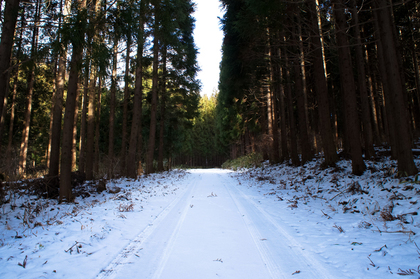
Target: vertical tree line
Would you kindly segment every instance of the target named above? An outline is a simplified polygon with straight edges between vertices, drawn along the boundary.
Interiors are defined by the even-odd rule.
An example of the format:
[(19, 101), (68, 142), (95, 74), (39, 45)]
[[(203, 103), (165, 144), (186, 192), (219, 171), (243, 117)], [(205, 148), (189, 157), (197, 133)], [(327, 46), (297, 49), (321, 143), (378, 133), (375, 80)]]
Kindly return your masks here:
[(146, 173), (155, 172), (155, 163), (160, 171), (167, 167), (167, 162), (179, 151), (182, 135), (177, 133), (174, 127), (187, 127), (192, 120), (198, 107), (199, 94), (199, 83), (196, 78), (197, 70), (197, 50), (192, 36), (194, 28), (194, 3), (189, 0), (102, 1), (64, 0), (45, 2), (34, 0), (26, 2), (11, 0), (2, 5), (2, 35), (0, 45), (0, 107), (2, 124), (0, 128), (2, 154), (10, 154), (1, 158), (1, 171), (12, 177), (23, 177), (38, 169), (46, 168), (49, 178), (60, 177), (60, 201), (72, 201), (72, 177), (74, 170), (92, 180), (99, 175), (136, 177), (142, 173), (142, 164), (146, 158)]
[(222, 0), (225, 14), (222, 20), (224, 37), (217, 112), (223, 140), (230, 145), (232, 157), (250, 152), (255, 148), (273, 162), (289, 161), (295, 165), (303, 164), (322, 151), (325, 166), (333, 166), (341, 156), (352, 160), (353, 174), (360, 175), (366, 168), (364, 160), (375, 157), (374, 146), (388, 146), (394, 159), (398, 161), (399, 175), (411, 175), (418, 172), (413, 159), (413, 140), (418, 136), (419, 126), (419, 42), (419, 4), (416, 0), (397, 3), (387, 0), (328, 0), (284, 1)]

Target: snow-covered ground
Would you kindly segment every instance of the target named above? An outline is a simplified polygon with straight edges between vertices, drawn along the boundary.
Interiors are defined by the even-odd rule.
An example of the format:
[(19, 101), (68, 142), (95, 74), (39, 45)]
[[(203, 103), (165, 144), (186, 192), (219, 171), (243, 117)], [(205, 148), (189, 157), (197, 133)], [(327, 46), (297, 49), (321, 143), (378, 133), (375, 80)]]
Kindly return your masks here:
[(0, 278), (237, 278), (393, 278), (398, 277), (419, 278), (420, 244), (419, 185), (414, 177), (409, 181), (401, 181), (395, 177), (395, 169), (390, 161), (368, 162), (369, 170), (361, 177), (352, 176), (349, 161), (340, 162), (337, 168), (321, 170), (316, 160), (302, 167), (294, 168), (284, 164), (273, 166), (265, 164), (261, 167), (234, 172), (220, 169), (183, 171), (179, 170), (143, 177), (139, 180), (120, 179), (108, 184), (109, 190), (76, 199), (75, 204), (59, 204), (54, 200), (48, 200), (16, 193), (11, 196), (9, 202), (0, 207)]

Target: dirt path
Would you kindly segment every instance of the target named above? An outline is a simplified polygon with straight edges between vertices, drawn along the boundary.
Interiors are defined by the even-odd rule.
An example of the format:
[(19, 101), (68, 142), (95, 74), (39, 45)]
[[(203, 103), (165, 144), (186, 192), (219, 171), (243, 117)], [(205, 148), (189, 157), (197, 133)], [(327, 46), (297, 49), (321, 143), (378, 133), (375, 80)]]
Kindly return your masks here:
[(162, 210), (155, 220), (125, 247), (112, 262), (108, 264), (98, 276), (100, 278), (238, 278), (290, 278), (294, 276), (304, 278), (338, 278), (336, 273), (331, 275), (331, 268), (324, 266), (314, 255), (309, 253), (284, 229), (282, 224), (246, 195), (243, 188), (225, 172), (208, 170), (202, 171), (193, 171), (187, 182), (188, 186), (183, 194)]

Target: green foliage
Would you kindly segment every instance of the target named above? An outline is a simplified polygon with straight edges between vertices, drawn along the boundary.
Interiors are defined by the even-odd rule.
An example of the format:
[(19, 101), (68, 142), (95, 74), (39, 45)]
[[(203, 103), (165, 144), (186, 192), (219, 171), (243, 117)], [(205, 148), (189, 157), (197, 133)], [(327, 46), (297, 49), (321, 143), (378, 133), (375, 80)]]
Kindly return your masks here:
[(236, 171), (239, 168), (244, 168), (259, 167), (263, 160), (262, 154), (260, 153), (251, 153), (246, 155), (232, 160), (227, 160), (224, 164), (223, 162), (222, 168), (227, 169), (231, 169)]

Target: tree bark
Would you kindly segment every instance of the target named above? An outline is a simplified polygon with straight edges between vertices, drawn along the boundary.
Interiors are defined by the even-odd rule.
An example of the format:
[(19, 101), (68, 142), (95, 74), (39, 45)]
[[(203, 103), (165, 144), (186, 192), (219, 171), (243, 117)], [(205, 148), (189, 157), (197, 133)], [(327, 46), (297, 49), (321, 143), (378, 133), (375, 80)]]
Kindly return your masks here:
[(352, 8), (352, 12), (354, 33), (356, 41), (356, 54), (357, 76), (357, 83), (360, 96), (361, 100), (362, 116), (363, 130), (364, 140), (365, 154), (366, 158), (371, 158), (375, 156), (373, 145), (373, 133), (371, 116), (369, 104), (368, 91), (366, 81), (366, 74), (364, 61), (363, 48), (359, 26), (359, 17), (358, 12), (356, 6), (356, 1), (352, 0), (351, 4)]
[(383, 78), (388, 80), (390, 90), (384, 94), (389, 94), (390, 103), (387, 102), (387, 106), (391, 107), (390, 112), (393, 116), (388, 119), (394, 122), (395, 136), (394, 138), (396, 142), (395, 146), (397, 150), (398, 171), (401, 176), (417, 174), (417, 169), (414, 163), (412, 149), (412, 139), (408, 115), (407, 105), (405, 102), (405, 97), (406, 93), (403, 81), (402, 82), (398, 58), (398, 51), (395, 33), (395, 25), (393, 25), (393, 19), (390, 11), (391, 3), (386, 0), (375, 0), (374, 3), (376, 6), (375, 12), (377, 16), (380, 38), (380, 42), (383, 50), (383, 57), (386, 67), (386, 74)]
[(159, 142), (158, 163), (157, 170), (160, 171), (164, 171), (164, 166), (163, 162), (164, 158), (164, 131), (165, 126), (166, 92), (166, 77), (167, 73), (166, 64), (167, 51), (166, 46), (162, 46), (162, 66), (161, 91), (161, 108), (160, 115), (161, 113), (160, 123)]
[(150, 116), (151, 119), (149, 133), (148, 150), (146, 166), (146, 174), (154, 173), (154, 166), (153, 166), (155, 146), (156, 128), (156, 122), (157, 102), (158, 80), (159, 56), (159, 46), (160, 48), (159, 39), (159, 17), (158, 6), (155, 6), (155, 21), (154, 25), (153, 58), (153, 62), (152, 85), (152, 97), (150, 111), (151, 109)]
[[(129, 147), (126, 164), (127, 172), (127, 176), (133, 178), (137, 178), (136, 167), (136, 157), (137, 153), (136, 150), (140, 153), (142, 148), (138, 148), (139, 142), (138, 144), (139, 134), (141, 134), (142, 110), (142, 106), (143, 88), (142, 84), (143, 78), (143, 63), (142, 63), (144, 47), (144, 22), (142, 17), (144, 14), (144, 10), (140, 19), (140, 29), (138, 33), (137, 52), (136, 78), (135, 82), (134, 99), (133, 118), (131, 128)], [(143, 5), (140, 10), (144, 9)]]
[(363, 161), (361, 144), (360, 139), (360, 132), (359, 119), (357, 109), (356, 88), (354, 80), (350, 49), (346, 33), (346, 25), (345, 6), (341, 0), (333, 0), (333, 7), (336, 24), (336, 36), (339, 59), (340, 61), (339, 66), (341, 85), (342, 95), (344, 100), (345, 110), (345, 123), (348, 142), (350, 148), (349, 153), (352, 160), (352, 172), (356, 175), (361, 175), (365, 171), (366, 167)]
[(20, 0), (8, 0), (5, 5), (4, 12), (4, 19), (1, 31), (0, 52), (0, 112), (2, 112), (4, 107), (4, 99), (7, 95), (9, 84), (9, 70), (11, 54), (13, 45), (13, 41), (16, 25), (18, 14)]
[(87, 129), (86, 152), (86, 160), (85, 171), (87, 180), (92, 180), (94, 177), (93, 173), (94, 163), (94, 151), (95, 129), (95, 115), (96, 79), (97, 79), (95, 66), (93, 66), (91, 70), (90, 76), (88, 96), (88, 106), (87, 125)]
[(27, 105), (25, 109), (24, 126), (22, 134), (22, 138), (20, 147), (19, 166), (19, 174), (24, 175), (26, 174), (26, 165), (29, 140), (30, 122), (32, 110), (32, 103), (34, 87), (35, 71), (35, 58), (37, 50), (38, 36), (38, 30), (40, 7), (40, 3), (38, 0), (36, 3), (36, 9), (33, 28), (32, 32), (31, 55), (32, 60), (29, 68), (29, 72), (27, 80), (27, 91)]
[[(60, 202), (70, 202), (73, 200), (72, 195), (71, 175), (72, 169), (72, 151), (74, 116), (77, 96), (78, 92), (79, 70), (83, 56), (83, 46), (77, 40), (71, 44), (73, 44), (73, 51), (70, 64), (70, 68), (66, 104), (64, 117), (61, 156), (60, 186), (59, 199)], [(81, 1), (79, 8), (79, 13), (86, 8), (86, 1)], [(82, 33), (77, 35), (83, 38), (84, 34)]]
[[(49, 176), (57, 176), (59, 173), (60, 151), (61, 130), (62, 120), (63, 105), (64, 87), (66, 72), (67, 55), (66, 46), (64, 48), (58, 59), (58, 69), (56, 77), (56, 90), (53, 101), (54, 104), (52, 116), (52, 126), (50, 134), (51, 134), (51, 141), (49, 159)], [(64, 17), (69, 13), (71, 1), (66, 1), (64, 9), (62, 11)]]
[(114, 175), (114, 134), (115, 112), (115, 108), (116, 104), (115, 97), (116, 99), (117, 82), (116, 78), (117, 73), (118, 51), (118, 39), (116, 38), (114, 39), (113, 54), (113, 61), (111, 81), (110, 100), (110, 106), (109, 127), (108, 160), (109, 164), (108, 169), (108, 178), (112, 179)]
[(327, 166), (335, 165), (338, 159), (335, 146), (331, 125), (329, 106), (329, 100), (323, 58), (322, 47), (317, 19), (317, 9), (314, 0), (307, 0), (309, 11), (311, 34), (312, 51), (313, 75), (315, 82), (315, 89), (318, 101), (318, 108), (320, 131), (325, 160), (324, 163)]
[(94, 168), (94, 173), (99, 174), (100, 154), (99, 146), (100, 128), (101, 107), (102, 89), (102, 78), (100, 75), (99, 77), (97, 92), (97, 101), (96, 105), (95, 122), (95, 150), (94, 155), (95, 153)]
[(129, 89), (129, 85), (130, 63), (130, 57), (131, 41), (130, 37), (129, 37), (126, 42), (126, 47), (127, 47), (126, 51), (125, 64), (125, 73), (124, 80), (125, 84), (124, 89), (123, 112), (122, 136), (122, 142), (120, 155), (121, 159), (120, 158), (121, 164), (121, 173), (127, 174), (126, 171), (126, 166), (127, 144), (127, 129), (128, 111)]

